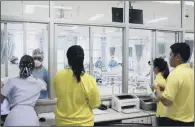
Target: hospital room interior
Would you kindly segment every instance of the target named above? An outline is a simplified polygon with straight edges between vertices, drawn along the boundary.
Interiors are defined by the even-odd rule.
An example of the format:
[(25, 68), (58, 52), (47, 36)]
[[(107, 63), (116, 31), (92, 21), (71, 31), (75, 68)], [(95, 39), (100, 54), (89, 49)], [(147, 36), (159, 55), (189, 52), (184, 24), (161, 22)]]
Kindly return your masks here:
[[(68, 52), (71, 47), (76, 45), (84, 51), (84, 60), (83, 62), (84, 70), (81, 75), (81, 81), (87, 74), (94, 80), (98, 90), (100, 101), (99, 107), (93, 108), (89, 108), (92, 113), (93, 120), (93, 124), (81, 124), (78, 122), (72, 125), (109, 126), (122, 125), (149, 126), (158, 126), (158, 102), (155, 101), (156, 94), (154, 88), (157, 89), (155, 78), (157, 74), (154, 71), (154, 60), (158, 58), (162, 59), (167, 65), (170, 72), (169, 77), (177, 69), (169, 64), (172, 50), (171, 46), (178, 43), (186, 43), (190, 48), (190, 56), (187, 62), (189, 69), (194, 70), (194, 1), (120, 1), (118, 0), (114, 1), (1, 1), (1, 94), (5, 98), (1, 103), (1, 127), (4, 123), (10, 125), (8, 121), (14, 121), (14, 115), (8, 115), (21, 104), (22, 99), (19, 101), (10, 99), (16, 96), (24, 96), (20, 94), (6, 96), (4, 93), (10, 87), (5, 87), (15, 78), (21, 76), (21, 62), (24, 56), (33, 58), (35, 69), (42, 67), (43, 69), (32, 71), (29, 76), (36, 75), (44, 77), (40, 82), (46, 84), (46, 95), (41, 96), (42, 92), (36, 93), (41, 95), (34, 101), (33, 106), (40, 126), (47, 126), (62, 125), (59, 119), (70, 122), (64, 125), (71, 125), (70, 118), (76, 114), (64, 115), (60, 115), (55, 112), (59, 112), (58, 103), (60, 108), (61, 101), (67, 101), (61, 96), (68, 96), (69, 92), (63, 94), (59, 88), (56, 80), (60, 78), (63, 70), (71, 69), (71, 63), (68, 58)], [(78, 115), (74, 117), (79, 121), (83, 115)], [(21, 84), (12, 81), (12, 85), (16, 86)], [(67, 103), (72, 111), (70, 99)], [(3, 106), (5, 100), (9, 103)], [(23, 94), (27, 93), (22, 87)], [(65, 81), (63, 89), (70, 87), (65, 87), (66, 83)], [(70, 80), (64, 77), (63, 81)], [(58, 101), (57, 96), (63, 99)], [(169, 88), (167, 84), (164, 91)], [(20, 92), (20, 87), (15, 88)], [(23, 80), (22, 81), (27, 83), (27, 79)], [(162, 91), (161, 99), (164, 95)], [(75, 95), (71, 99), (76, 99)], [(169, 109), (169, 106), (163, 106)], [(58, 122), (55, 122), (56, 118)]]

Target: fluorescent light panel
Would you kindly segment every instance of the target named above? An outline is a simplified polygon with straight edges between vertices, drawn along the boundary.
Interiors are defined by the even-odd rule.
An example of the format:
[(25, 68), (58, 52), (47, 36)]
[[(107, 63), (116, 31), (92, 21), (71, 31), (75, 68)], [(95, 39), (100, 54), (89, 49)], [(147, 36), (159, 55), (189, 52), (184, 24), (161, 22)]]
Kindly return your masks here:
[(103, 17), (105, 15), (103, 14), (96, 14), (96, 15), (88, 19), (89, 20), (96, 20)]
[[(180, 4), (180, 1), (152, 1), (155, 2), (163, 3), (170, 4)], [(194, 6), (194, 2), (190, 1), (185, 1), (185, 4), (190, 6)]]
[(150, 23), (160, 22), (159, 21), (167, 20), (169, 18), (165, 17), (161, 17), (163, 18), (160, 18), (148, 21), (148, 25)]
[[(34, 8), (36, 7), (45, 8), (49, 8), (49, 6), (47, 5), (26, 5), (25, 8), (25, 13), (26, 13), (30, 14), (34, 12)], [(53, 8), (59, 9), (72, 10), (72, 7), (68, 7), (58, 6), (50, 6)]]

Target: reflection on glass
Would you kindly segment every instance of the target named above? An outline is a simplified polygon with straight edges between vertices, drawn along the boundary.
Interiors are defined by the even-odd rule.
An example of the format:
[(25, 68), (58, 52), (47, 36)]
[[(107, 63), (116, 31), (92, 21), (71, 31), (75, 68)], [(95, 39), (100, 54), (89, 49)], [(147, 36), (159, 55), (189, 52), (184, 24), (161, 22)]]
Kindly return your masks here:
[(43, 64), (46, 69), (48, 69), (48, 35), (47, 24), (40, 24), (32, 23), (28, 23), (26, 24), (27, 32), (27, 53), (28, 55), (32, 55), (33, 50), (39, 48), (43, 50), (44, 52), (44, 57)]
[(191, 58), (189, 59), (190, 65), (193, 69), (194, 67), (194, 33), (186, 33), (185, 36), (185, 42), (190, 46), (191, 52)]
[[(122, 1), (52, 1), (52, 6), (51, 8), (53, 12), (53, 19), (63, 21), (70, 22), (74, 21), (78, 22), (82, 22), (105, 23), (112, 23), (112, 7), (124, 8), (124, 2)], [(120, 18), (122, 19), (124, 18), (122, 17)], [(120, 15), (118, 16), (120, 17)], [(91, 9), (92, 8), (94, 9)]]
[(195, 19), (194, 15), (195, 17), (194, 10), (194, 1), (185, 1), (185, 13), (184, 24), (184, 28), (187, 30), (194, 30), (194, 17)]
[(93, 52), (93, 74), (99, 87), (100, 94), (103, 95), (119, 94), (122, 90), (122, 29), (120, 28), (116, 28), (98, 27), (92, 27), (92, 32)]
[(61, 70), (65, 68), (68, 68), (68, 62), (66, 57), (66, 53), (69, 47), (73, 45), (80, 45), (84, 50), (85, 55), (84, 64), (85, 70), (88, 74), (89, 72), (89, 27), (73, 26), (66, 26), (56, 25), (55, 28), (55, 35), (57, 54), (56, 53), (57, 61), (57, 71)]
[(7, 48), (8, 54), (8, 76), (17, 76), (19, 75), (19, 71), (18, 62), (23, 55), (24, 54), (23, 51), (23, 33), (22, 24), (13, 24), (9, 23), (7, 24), (8, 32), (8, 50)]
[[(169, 58), (171, 49), (170, 48), (171, 45), (175, 43), (175, 33), (171, 32), (161, 32), (157, 31), (157, 36), (156, 40), (157, 38), (156, 53), (156, 57), (161, 57), (165, 59), (165, 61), (168, 61), (166, 62), (169, 63)], [(172, 70), (172, 69), (169, 64), (168, 64), (169, 66), (170, 70)]]
[(1, 16), (17, 17), (21, 17), (22, 15), (22, 10), (23, 12), (22, 7), (22, 2), (24, 1), (1, 1)]
[[(160, 27), (158, 26), (167, 27), (176, 27), (176, 28), (180, 27), (181, 16), (179, 12), (180, 12), (181, 8), (180, 3), (180, 1), (173, 1), (177, 4), (170, 4), (172, 2), (171, 0), (169, 4), (169, 2), (169, 1), (134, 1), (134, 2), (132, 1), (131, 7), (132, 5), (133, 9), (138, 9), (143, 10), (143, 15), (144, 25), (155, 26)], [(170, 13), (167, 13), (168, 12)]]
[(23, 17), (30, 19), (44, 20), (49, 19), (49, 1), (23, 1)]
[(139, 94), (149, 94), (150, 90), (149, 86), (150, 84), (150, 72), (151, 68), (148, 64), (148, 60), (149, 62), (151, 59), (151, 53), (152, 47), (151, 43), (152, 41), (151, 32), (153, 31), (148, 30), (130, 29), (129, 37), (129, 82), (129, 88), (128, 92), (130, 93)]
[(1, 76), (2, 78), (5, 77), (5, 54), (6, 56), (5, 52), (6, 50), (5, 47), (6, 49), (5, 45), (6, 47), (5, 42), (4, 29), (4, 25), (5, 24), (1, 23), (1, 51), (0, 49), (1, 53)]

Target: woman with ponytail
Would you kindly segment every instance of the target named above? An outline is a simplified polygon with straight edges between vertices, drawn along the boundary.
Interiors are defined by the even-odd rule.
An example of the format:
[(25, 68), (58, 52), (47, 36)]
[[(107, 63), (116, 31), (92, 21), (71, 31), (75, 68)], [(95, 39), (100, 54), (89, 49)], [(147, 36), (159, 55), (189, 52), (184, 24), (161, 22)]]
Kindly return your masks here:
[(94, 124), (93, 117), (93, 113), (92, 109), (97, 108), (100, 106), (100, 97), (95, 79), (91, 76), (85, 73), (83, 62), (84, 62), (84, 52), (81, 46), (75, 45), (68, 49), (67, 54), (68, 63), (70, 67), (69, 69), (65, 69), (57, 73), (54, 79), (54, 88), (57, 99), (56, 109), (55, 116), (55, 122), (56, 126), (93, 126)]
[(4, 126), (39, 126), (39, 121), (36, 113), (34, 109), (35, 104), (38, 99), (40, 95), (41, 90), (45, 90), (46, 88), (46, 83), (39, 79), (35, 78), (31, 75), (35, 65), (32, 57), (27, 55), (24, 55), (21, 59), (19, 65), (20, 73), (18, 77), (9, 78), (4, 84), (1, 89), (1, 104), (5, 98), (8, 99), (10, 106), (11, 110), (8, 115), (5, 121)]
[[(155, 83), (156, 83), (154, 87), (154, 90), (157, 86), (158, 87), (162, 90), (160, 91), (164, 91), (166, 83), (166, 80), (169, 74), (169, 68), (167, 62), (162, 58), (156, 58), (153, 62), (153, 69), (156, 76), (155, 79)], [(166, 124), (165, 119), (165, 108), (163, 104), (157, 100), (156, 99), (157, 105), (157, 109), (156, 114), (158, 126), (164, 126)]]

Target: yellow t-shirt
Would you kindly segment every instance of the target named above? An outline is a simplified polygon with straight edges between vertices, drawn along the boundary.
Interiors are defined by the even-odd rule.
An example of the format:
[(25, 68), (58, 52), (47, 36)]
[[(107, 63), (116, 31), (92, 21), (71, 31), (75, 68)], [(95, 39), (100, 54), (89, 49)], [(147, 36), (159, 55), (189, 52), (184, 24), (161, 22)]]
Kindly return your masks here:
[(171, 119), (183, 122), (193, 122), (194, 120), (194, 73), (192, 69), (190, 68), (189, 64), (182, 64), (178, 66), (177, 66), (170, 74), (168, 77), (166, 86), (165, 90), (162, 94), (163, 97), (173, 102), (172, 105), (167, 107), (167, 117)]
[[(166, 107), (160, 102), (157, 103), (157, 107), (156, 116), (159, 117), (165, 117), (165, 109)], [(165, 86), (166, 85), (166, 81), (163, 76), (162, 73), (158, 73), (156, 76), (155, 81), (157, 84), (164, 85)]]
[(73, 75), (73, 73), (71, 69), (67, 69), (57, 73), (54, 80), (54, 88), (57, 99), (56, 109), (55, 116), (55, 122), (56, 126), (92, 126), (94, 125), (93, 114), (92, 109), (98, 107), (100, 104), (100, 97), (96, 82), (93, 77), (85, 73), (81, 78), (81, 82), (78, 83), (76, 79)]

